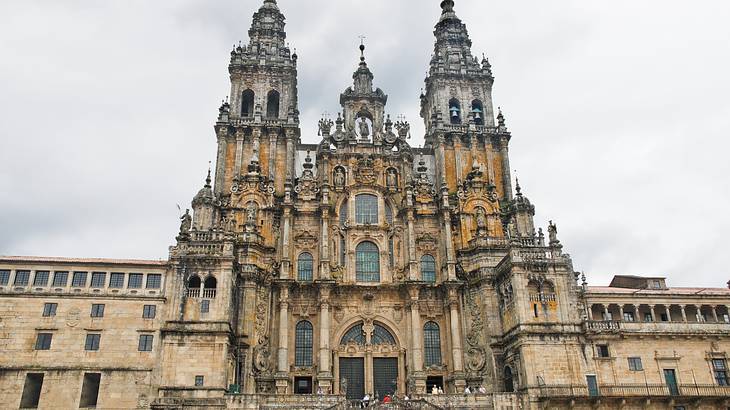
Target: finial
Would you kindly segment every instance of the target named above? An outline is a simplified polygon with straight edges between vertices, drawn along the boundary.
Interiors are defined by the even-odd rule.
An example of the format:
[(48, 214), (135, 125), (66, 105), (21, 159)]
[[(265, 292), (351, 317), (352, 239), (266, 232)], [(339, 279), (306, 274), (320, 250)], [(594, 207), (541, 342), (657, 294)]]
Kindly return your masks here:
[(363, 35), (361, 35), (359, 36), (360, 42), (359, 50), (361, 51), (361, 59), (360, 57), (361, 62), (364, 62), (365, 61), (364, 52), (365, 48), (364, 41), (366, 37)]
[(504, 127), (505, 125), (505, 119), (500, 106), (499, 108), (498, 106), (498, 114), (497, 118), (498, 120), (498, 124), (500, 127)]
[(519, 183), (519, 179), (517, 177), (516, 180), (516, 192), (518, 196), (522, 196), (521, 189), (521, 187)]
[(453, 12), (454, 4), (455, 4), (453, 0), (445, 0), (441, 2), (441, 6), (443, 13)]
[(206, 182), (205, 185), (206, 188), (210, 188), (211, 180), (211, 167), (212, 163), (213, 162), (209, 161), (209, 165), (207, 175), (205, 182)]

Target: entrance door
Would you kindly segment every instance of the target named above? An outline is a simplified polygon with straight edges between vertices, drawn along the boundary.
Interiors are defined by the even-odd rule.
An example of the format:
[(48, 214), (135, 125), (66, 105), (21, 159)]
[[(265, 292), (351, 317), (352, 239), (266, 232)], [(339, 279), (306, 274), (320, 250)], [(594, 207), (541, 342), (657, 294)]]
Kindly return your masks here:
[(597, 379), (595, 375), (588, 375), (586, 377), (589, 395), (591, 397), (595, 397), (599, 396), (599, 391), (597, 381)]
[(394, 395), (397, 386), (398, 370), (398, 358), (373, 358), (373, 378), (374, 394), (382, 400), (387, 395)]
[(364, 358), (340, 358), (339, 363), (340, 379), (341, 387), (345, 388), (347, 400), (359, 400), (363, 398), (365, 394), (364, 385)]
[(312, 394), (312, 377), (295, 377), (295, 383), (294, 394)]
[(678, 389), (675, 371), (674, 369), (664, 369), (664, 374), (667, 385), (670, 395), (675, 396), (679, 395), (679, 391)]

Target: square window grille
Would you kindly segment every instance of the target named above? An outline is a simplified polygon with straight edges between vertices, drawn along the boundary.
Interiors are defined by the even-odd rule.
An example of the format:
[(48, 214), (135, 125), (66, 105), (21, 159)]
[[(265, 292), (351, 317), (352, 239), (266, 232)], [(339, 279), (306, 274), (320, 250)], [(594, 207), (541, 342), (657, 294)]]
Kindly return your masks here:
[(74, 272), (73, 274), (72, 283), (72, 287), (84, 287), (86, 286), (87, 276), (87, 272)]
[(35, 271), (34, 281), (33, 286), (43, 287), (47, 286), (49, 281), (50, 276), (50, 272), (48, 271)]
[(26, 270), (17, 270), (15, 273), (14, 285), (17, 286), (27, 286), (29, 283), (30, 275), (30, 271)]
[(130, 273), (129, 275), (127, 288), (132, 289), (137, 289), (142, 288), (143, 278), (143, 274), (134, 273)]
[(159, 274), (147, 274), (146, 288), (151, 289), (160, 289), (161, 287), (161, 275)]
[(104, 272), (94, 272), (92, 273), (91, 282), (91, 288), (104, 288), (106, 280), (106, 273)]
[(53, 282), (53, 286), (56, 287), (64, 287), (67, 285), (68, 277), (68, 272), (55, 272), (54, 275)]
[(124, 286), (124, 282), (125, 274), (123, 273), (111, 273), (109, 285), (110, 288), (123, 288)]

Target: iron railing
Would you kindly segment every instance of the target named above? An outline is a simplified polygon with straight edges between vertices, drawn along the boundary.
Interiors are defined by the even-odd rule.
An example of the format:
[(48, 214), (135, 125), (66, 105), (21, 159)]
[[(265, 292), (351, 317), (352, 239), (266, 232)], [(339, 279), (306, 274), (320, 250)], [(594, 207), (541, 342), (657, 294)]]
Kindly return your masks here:
[(584, 385), (547, 385), (539, 386), (539, 396), (542, 398), (563, 398), (586, 397), (673, 397), (730, 397), (730, 386), (725, 386), (701, 384), (691, 384), (693, 385), (682, 384), (671, 386), (664, 384), (622, 384), (618, 385), (600, 385), (595, 389), (589, 389), (589, 387)]

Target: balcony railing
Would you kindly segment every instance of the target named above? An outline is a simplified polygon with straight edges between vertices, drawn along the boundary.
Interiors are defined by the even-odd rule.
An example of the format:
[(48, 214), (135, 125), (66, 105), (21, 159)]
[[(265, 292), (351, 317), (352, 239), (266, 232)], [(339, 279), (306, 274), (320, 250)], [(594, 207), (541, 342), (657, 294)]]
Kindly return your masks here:
[(205, 289), (195, 288), (187, 289), (187, 297), (193, 298), (214, 299), (216, 296), (216, 289)]
[(639, 397), (709, 397), (715, 398), (719, 397), (723, 398), (730, 397), (730, 386), (708, 385), (680, 385), (672, 386), (660, 384), (628, 384), (624, 385), (600, 385), (595, 389), (591, 390), (588, 386), (582, 385), (545, 385), (539, 387), (539, 396), (546, 399), (557, 398), (605, 397), (610, 398)]
[(597, 332), (606, 331), (617, 331), (621, 329), (621, 321), (587, 321), (583, 323), (585, 323), (585, 327), (587, 331), (599, 331)]

